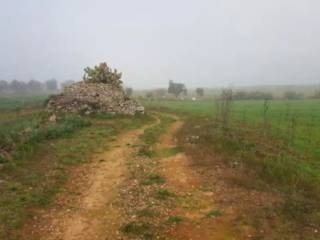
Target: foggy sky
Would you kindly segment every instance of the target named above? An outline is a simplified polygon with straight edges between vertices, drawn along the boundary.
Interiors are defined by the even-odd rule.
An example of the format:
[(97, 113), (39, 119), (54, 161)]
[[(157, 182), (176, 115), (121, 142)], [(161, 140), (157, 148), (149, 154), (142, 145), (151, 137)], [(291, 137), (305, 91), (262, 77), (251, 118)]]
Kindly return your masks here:
[(44, 80), (54, 77), (59, 80), (74, 79), (81, 79), (84, 67), (94, 65), (103, 61), (123, 72), (123, 79), (127, 85), (136, 88), (165, 87), (169, 79), (185, 83), (190, 87), (210, 87), (230, 85), (251, 85), (320, 83), (320, 0), (160, 0), (119, 0), (115, 1), (103, 0), (0, 0), (0, 79), (11, 79), (28, 80), (32, 78)]

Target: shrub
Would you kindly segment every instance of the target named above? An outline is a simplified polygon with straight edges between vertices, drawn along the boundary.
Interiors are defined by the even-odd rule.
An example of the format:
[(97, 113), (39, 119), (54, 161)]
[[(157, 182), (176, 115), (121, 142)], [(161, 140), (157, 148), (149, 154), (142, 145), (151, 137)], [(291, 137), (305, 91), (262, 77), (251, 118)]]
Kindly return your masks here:
[(165, 183), (165, 179), (161, 176), (158, 174), (154, 173), (150, 173), (143, 182), (144, 185), (160, 184), (161, 184)]
[(106, 64), (108, 63), (100, 63), (100, 64), (96, 66), (93, 68), (88, 67), (84, 69), (85, 73), (83, 79), (85, 82), (96, 83), (100, 83), (111, 84), (115, 86), (120, 87), (122, 83), (121, 79), (122, 75), (122, 73), (118, 73), (116, 69), (112, 69)]
[(156, 192), (156, 197), (161, 200), (164, 200), (170, 197), (173, 197), (174, 195), (174, 193), (172, 193), (166, 189), (161, 189)]

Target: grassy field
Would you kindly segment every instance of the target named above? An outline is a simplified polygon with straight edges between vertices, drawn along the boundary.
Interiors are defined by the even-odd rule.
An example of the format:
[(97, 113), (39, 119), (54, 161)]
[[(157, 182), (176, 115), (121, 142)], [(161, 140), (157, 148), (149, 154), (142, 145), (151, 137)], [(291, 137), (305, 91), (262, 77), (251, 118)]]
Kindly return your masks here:
[(90, 117), (82, 117), (75, 114), (64, 114), (59, 116), (56, 122), (48, 121), (50, 115), (44, 111), (43, 107), (46, 97), (37, 97), (17, 98), (11, 98), (0, 99), (0, 206), (0, 239), (22, 239), (14, 234), (16, 228), (20, 227), (26, 219), (32, 216), (32, 209), (39, 206), (45, 206), (51, 203), (53, 196), (60, 191), (61, 187), (68, 177), (70, 166), (86, 163), (92, 154), (102, 148), (108, 148), (110, 144), (119, 133), (131, 129), (137, 128), (150, 121), (152, 117), (146, 116), (131, 117), (119, 116), (113, 116), (102, 114)]
[[(292, 101), (277, 100), (269, 102), (269, 109), (264, 117), (264, 101), (234, 101), (231, 108), (232, 112), (231, 117), (232, 122), (245, 124), (249, 127), (253, 127), (257, 130), (268, 131), (268, 133), (278, 137), (284, 140), (294, 148), (304, 154), (311, 154), (315, 158), (320, 158), (320, 100), (302, 100)], [(214, 100), (196, 101), (164, 101), (159, 100), (155, 101), (144, 101), (145, 105), (151, 109), (159, 109), (163, 108), (178, 113), (183, 113), (194, 116), (201, 117), (213, 117), (217, 116), (217, 104)]]
[[(276, 205), (274, 210), (284, 221), (287, 226), (284, 231), (291, 231), (290, 228), (299, 229), (299, 227), (306, 229), (311, 226), (319, 226), (320, 222), (320, 111), (320, 100), (279, 101), (270, 101), (265, 112), (264, 101), (235, 101), (230, 104), (230, 113), (226, 119), (223, 118), (218, 103), (214, 101), (163, 101), (145, 101), (147, 108), (178, 113), (186, 118), (186, 124), (183, 131), (183, 139), (193, 136), (199, 137), (198, 144), (198, 151), (190, 153), (194, 159), (198, 159), (197, 164), (208, 164), (204, 160), (216, 155), (221, 155), (227, 165), (241, 169), (245, 166), (249, 178), (237, 179), (235, 184), (241, 184), (245, 187), (259, 189), (269, 189), (280, 194), (283, 201), (280, 207)], [(204, 156), (200, 160), (198, 156)], [(305, 231), (299, 230), (300, 234)], [(188, 153), (188, 148), (184, 149)]]
[(43, 106), (48, 97), (48, 95), (42, 95), (40, 96), (10, 96), (3, 97), (5, 96), (0, 96), (0, 112), (9, 111), (20, 111), (22, 110), (38, 108)]
[[(182, 142), (186, 139), (194, 139), (199, 146), (192, 153), (188, 147), (182, 150), (191, 155), (197, 164), (208, 164), (207, 160), (219, 154), (226, 165), (243, 170), (244, 166), (249, 177), (237, 179), (236, 183), (248, 188), (258, 189), (268, 189), (279, 194), (283, 200), (281, 206), (274, 206), (274, 212), (284, 219), (284, 232), (302, 227), (319, 225), (320, 221), (320, 102), (316, 100), (282, 101), (271, 101), (266, 105), (264, 101), (235, 101), (230, 104), (230, 115), (224, 116), (221, 103), (213, 100), (193, 101), (170, 101), (159, 100), (155, 101), (143, 101), (147, 108), (181, 115), (186, 121), (179, 138)], [(0, 239), (15, 239), (14, 230), (23, 224), (27, 218), (32, 217), (32, 208), (50, 204), (55, 194), (61, 191), (61, 187), (68, 177), (70, 167), (87, 161), (92, 153), (108, 147), (116, 135), (126, 130), (136, 128), (153, 120), (150, 116), (127, 117), (102, 114), (89, 117), (85, 117), (74, 114), (61, 114), (55, 123), (48, 121), (50, 114), (44, 111), (45, 95), (40, 97), (0, 98)], [(142, 156), (150, 157), (171, 154), (171, 152), (155, 152), (154, 147), (158, 138), (174, 120), (165, 114), (157, 114), (162, 123), (149, 128), (141, 137), (144, 143), (139, 153)], [(151, 181), (158, 181), (159, 176), (151, 176)], [(181, 149), (168, 149), (175, 152)]]

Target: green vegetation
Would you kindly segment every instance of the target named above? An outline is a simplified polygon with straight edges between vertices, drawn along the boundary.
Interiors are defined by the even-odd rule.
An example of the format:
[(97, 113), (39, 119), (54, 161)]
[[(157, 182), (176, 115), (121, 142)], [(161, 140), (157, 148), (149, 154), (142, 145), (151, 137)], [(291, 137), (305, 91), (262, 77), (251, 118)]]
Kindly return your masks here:
[[(280, 204), (276, 204), (272, 210), (280, 219), (284, 219), (286, 226), (296, 229), (319, 225), (320, 221), (320, 162), (320, 121), (319, 100), (299, 100), (235, 101), (231, 100), (227, 103), (225, 99), (218, 101), (211, 100), (199, 101), (150, 101), (144, 103), (151, 109), (156, 109), (180, 114), (187, 119), (184, 127), (179, 134), (180, 144), (185, 152), (191, 156), (197, 164), (202, 164), (206, 166), (212, 161), (212, 165), (218, 160), (211, 156), (220, 155), (226, 165), (241, 171), (245, 168), (248, 176), (236, 179), (235, 183), (247, 188), (262, 189), (268, 189), (280, 195), (283, 200)], [(189, 142), (196, 144), (197, 148), (190, 148)], [(212, 212), (213, 216), (218, 213)]]
[[(315, 158), (320, 158), (320, 113), (319, 108), (320, 104), (319, 100), (295, 100), (291, 101), (279, 100), (273, 100), (269, 102), (269, 108), (265, 117), (264, 112), (264, 101), (259, 101), (250, 100), (246, 101), (236, 101), (232, 102), (232, 119), (235, 124), (246, 124), (248, 128), (254, 128), (258, 131), (263, 131), (268, 130), (268, 134), (273, 135), (289, 144), (293, 148), (303, 154), (307, 153), (312, 155)], [(158, 100), (156, 101), (145, 101), (144, 104), (151, 109), (155, 109), (159, 110), (164, 109), (174, 112), (199, 117), (207, 117), (214, 118), (219, 110), (217, 101), (212, 100), (196, 101), (190, 101)]]
[(171, 192), (166, 189), (158, 189), (160, 190), (156, 191), (156, 197), (159, 199), (164, 200), (170, 197), (176, 196), (175, 195), (175, 194)]
[(215, 210), (210, 211), (206, 216), (210, 218), (215, 218), (221, 216), (222, 214), (220, 210), (215, 209)]
[(158, 150), (156, 155), (162, 157), (169, 157), (174, 156), (181, 152), (183, 150), (179, 147), (172, 147), (174, 148), (169, 148)]
[(168, 219), (168, 221), (169, 223), (176, 224), (182, 221), (184, 219), (182, 217), (178, 216), (170, 216)]
[(165, 183), (165, 179), (161, 176), (159, 174), (153, 173), (149, 173), (151, 174), (148, 174), (142, 183), (145, 185), (160, 184), (161, 184)]
[(43, 98), (38, 98), (38, 102), (34, 96), (27, 108), (16, 113), (16, 102), (23, 102), (17, 98), (7, 99), (5, 103), (0, 103), (1, 107), (5, 106), (7, 110), (0, 113), (0, 174), (0, 239), (21, 239), (13, 230), (19, 227), (28, 217), (32, 216), (31, 208), (49, 205), (56, 193), (60, 192), (64, 182), (68, 179), (70, 166), (87, 162), (92, 154), (102, 148), (107, 148), (110, 142), (114, 140), (115, 136), (121, 132), (142, 126), (153, 119), (148, 115), (135, 117), (100, 115), (89, 117), (81, 117), (75, 114), (65, 114), (57, 116), (57, 121), (48, 121), (50, 115), (40, 108), (43, 103)]
[(0, 122), (0, 146), (1, 150), (10, 155), (16, 160), (23, 160), (28, 154), (33, 153), (37, 144), (49, 140), (65, 137), (71, 134), (76, 130), (90, 125), (89, 121), (85, 120), (78, 116), (73, 114), (68, 114), (62, 115), (58, 122), (52, 123), (48, 122), (48, 113), (35, 113), (22, 119), (18, 118), (9, 122)]
[(42, 107), (48, 98), (48, 95), (44, 95), (42, 96), (18, 96), (4, 97), (0, 97), (0, 112), (2, 113), (6, 111), (14, 111), (18, 112), (22, 110), (26, 111), (27, 109), (31, 109), (38, 108)]
[(144, 133), (141, 137), (145, 144), (150, 145), (154, 145), (157, 141), (159, 137), (167, 128), (174, 120), (170, 117), (164, 115), (160, 115), (159, 118), (161, 119), (161, 123), (159, 124), (157, 124), (150, 128), (146, 129)]
[(137, 212), (137, 216), (140, 217), (147, 217), (149, 218), (154, 217), (158, 215), (157, 213), (150, 209), (146, 208), (146, 209), (141, 210)]
[(151, 158), (156, 156), (159, 154), (154, 150), (155, 145), (159, 138), (162, 133), (164, 133), (168, 126), (173, 122), (174, 122), (174, 119), (165, 115), (159, 115), (160, 123), (153, 126), (145, 130), (143, 135), (139, 138), (145, 143), (139, 150), (138, 155), (143, 156), (144, 156)]
[(122, 73), (118, 73), (116, 69), (112, 69), (106, 64), (108, 63), (100, 63), (99, 65), (95, 66), (94, 67), (94, 68), (87, 67), (84, 71), (85, 71), (85, 74), (83, 79), (85, 82), (94, 83), (100, 83), (111, 84), (119, 87), (122, 83), (121, 79), (122, 75)]

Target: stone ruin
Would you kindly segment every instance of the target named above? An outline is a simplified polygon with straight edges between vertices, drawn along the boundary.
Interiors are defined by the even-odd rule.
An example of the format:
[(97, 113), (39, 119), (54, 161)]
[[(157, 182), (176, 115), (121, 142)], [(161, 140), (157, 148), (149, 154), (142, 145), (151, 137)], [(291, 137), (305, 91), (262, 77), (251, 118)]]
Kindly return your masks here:
[[(85, 74), (84, 81), (78, 82), (64, 88), (63, 93), (51, 97), (48, 102), (47, 109), (51, 112), (76, 112), (88, 115), (94, 113), (105, 113), (118, 114), (133, 115), (137, 113), (144, 113), (144, 107), (135, 100), (130, 98), (126, 93), (122, 86), (120, 81), (121, 75), (116, 72), (116, 69), (113, 73), (105, 63), (103, 63), (93, 69), (87, 68), (86, 73), (90, 72), (87, 77)], [(92, 71), (101, 71), (97, 73)], [(111, 71), (112, 78), (109, 75)], [(117, 74), (116, 76), (112, 74)]]

